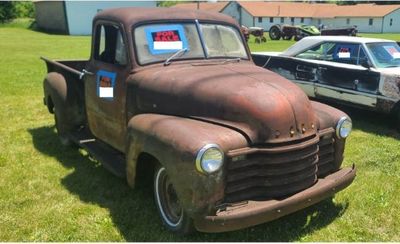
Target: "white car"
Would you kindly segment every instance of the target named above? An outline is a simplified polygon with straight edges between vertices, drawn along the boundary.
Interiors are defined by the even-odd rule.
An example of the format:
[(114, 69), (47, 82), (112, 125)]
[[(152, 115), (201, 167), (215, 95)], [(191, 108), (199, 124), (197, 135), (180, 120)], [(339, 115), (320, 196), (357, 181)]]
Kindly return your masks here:
[(400, 46), (394, 41), (380, 39), (340, 36), (316, 36), (305, 38), (295, 44), (282, 53), (260, 52), (251, 53), (256, 64), (275, 72), (296, 83), (306, 92), (308, 96), (324, 100), (330, 100), (386, 113), (393, 113), (400, 120)]

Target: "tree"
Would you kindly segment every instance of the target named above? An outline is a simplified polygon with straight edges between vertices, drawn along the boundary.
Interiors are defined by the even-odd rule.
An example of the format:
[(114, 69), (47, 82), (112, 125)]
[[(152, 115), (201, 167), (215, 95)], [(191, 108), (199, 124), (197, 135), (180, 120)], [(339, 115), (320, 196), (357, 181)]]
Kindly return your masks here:
[(16, 17), (16, 12), (15, 5), (13, 2), (9, 1), (0, 1), (0, 23), (8, 22), (9, 21)]

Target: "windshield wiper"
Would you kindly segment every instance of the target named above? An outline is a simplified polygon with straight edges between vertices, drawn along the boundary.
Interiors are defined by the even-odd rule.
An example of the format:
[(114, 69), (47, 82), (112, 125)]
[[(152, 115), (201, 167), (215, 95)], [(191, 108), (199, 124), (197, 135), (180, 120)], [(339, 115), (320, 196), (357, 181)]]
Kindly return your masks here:
[(237, 57), (239, 58), (230, 58), (223, 61), (222, 64), (233, 62), (240, 62), (241, 60), (241, 58)]
[(181, 49), (175, 52), (175, 53), (165, 60), (164, 65), (164, 66), (168, 66), (171, 62), (171, 60), (175, 58), (179, 55), (180, 56), (184, 54), (188, 49), (186, 48), (182, 48), (184, 49)]

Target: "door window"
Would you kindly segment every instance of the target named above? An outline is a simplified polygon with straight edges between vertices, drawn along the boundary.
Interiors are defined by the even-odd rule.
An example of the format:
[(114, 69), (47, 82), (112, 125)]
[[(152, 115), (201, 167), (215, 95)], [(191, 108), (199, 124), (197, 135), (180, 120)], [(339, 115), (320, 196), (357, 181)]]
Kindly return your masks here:
[(347, 64), (360, 65), (369, 61), (361, 45), (352, 43), (340, 43), (326, 42), (311, 48), (297, 55), (295, 57), (306, 59), (321, 60)]
[(127, 51), (125, 43), (123, 39), (122, 33), (120, 29), (116, 26), (112, 25), (98, 25), (96, 31), (96, 39), (95, 52), (94, 59), (107, 63), (119, 65), (127, 65)]

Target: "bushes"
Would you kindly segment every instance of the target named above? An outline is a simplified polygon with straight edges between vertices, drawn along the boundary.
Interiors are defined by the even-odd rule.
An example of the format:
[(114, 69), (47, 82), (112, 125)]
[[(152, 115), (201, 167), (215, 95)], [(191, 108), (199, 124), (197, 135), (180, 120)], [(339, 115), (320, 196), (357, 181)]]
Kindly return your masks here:
[(15, 3), (7, 1), (3, 1), (5, 2), (0, 2), (0, 23), (8, 22), (17, 16), (15, 7)]
[(4, 1), (0, 1), (0, 23), (2, 23), (10, 21), (15, 18), (34, 18), (34, 7), (33, 2), (29, 1), (30, 2), (18, 2)]

